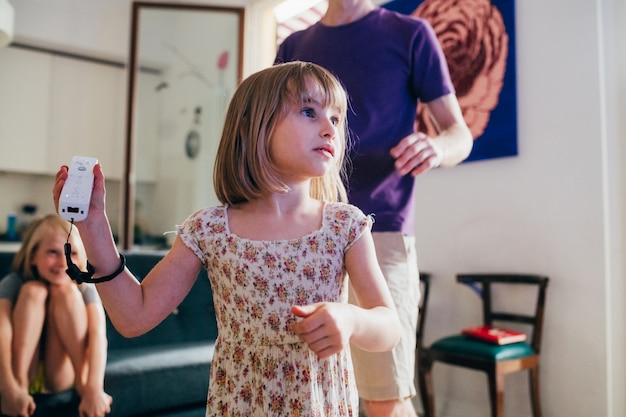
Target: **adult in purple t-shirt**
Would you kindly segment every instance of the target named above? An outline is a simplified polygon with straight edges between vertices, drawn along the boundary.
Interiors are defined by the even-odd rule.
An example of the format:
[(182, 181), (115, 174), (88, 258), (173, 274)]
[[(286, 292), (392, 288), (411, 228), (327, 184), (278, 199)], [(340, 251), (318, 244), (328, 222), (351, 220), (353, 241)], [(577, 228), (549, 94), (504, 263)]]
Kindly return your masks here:
[[(275, 63), (297, 60), (313, 62), (325, 67), (338, 77), (347, 90), (351, 107), (348, 117), (348, 125), (354, 143), (350, 153), (352, 163), (348, 187), (349, 201), (375, 217), (373, 229), (379, 263), (385, 275), (405, 330), (401, 341), (393, 352), (377, 354), (352, 349), (358, 388), (367, 416), (417, 416), (410, 400), (415, 394), (414, 380), (415, 336), (419, 297), (419, 276), (415, 252), (414, 201), (414, 177), (435, 167), (456, 165), (468, 156), (472, 146), (472, 136), (462, 117), (443, 53), (433, 29), (424, 21), (379, 8), (370, 0), (329, 0), (328, 10), (319, 22), (305, 30), (292, 34), (279, 47)], [(439, 128), (439, 135), (433, 138), (415, 131), (415, 119), (418, 101), (425, 104)]]

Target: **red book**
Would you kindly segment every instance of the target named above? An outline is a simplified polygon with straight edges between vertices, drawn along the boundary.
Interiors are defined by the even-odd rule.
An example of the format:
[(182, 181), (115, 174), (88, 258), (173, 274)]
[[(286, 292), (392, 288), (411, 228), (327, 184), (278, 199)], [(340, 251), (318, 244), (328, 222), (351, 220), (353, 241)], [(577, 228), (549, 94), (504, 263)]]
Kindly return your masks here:
[(496, 344), (501, 345), (525, 341), (527, 338), (526, 334), (512, 330), (498, 327), (486, 326), (476, 326), (478, 327), (473, 327), (462, 330), (463, 335)]

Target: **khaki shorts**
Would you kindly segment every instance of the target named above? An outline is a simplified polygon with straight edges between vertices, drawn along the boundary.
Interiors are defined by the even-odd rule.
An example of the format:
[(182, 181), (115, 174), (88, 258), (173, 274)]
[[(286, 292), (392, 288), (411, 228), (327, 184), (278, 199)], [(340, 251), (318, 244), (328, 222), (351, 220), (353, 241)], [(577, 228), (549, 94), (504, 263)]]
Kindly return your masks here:
[[(415, 364), (416, 330), (420, 292), (418, 267), (414, 238), (405, 236), (398, 232), (380, 232), (373, 234), (378, 261), (387, 282), (398, 313), (403, 330), (401, 339), (395, 348), (389, 352), (374, 353), (361, 350), (353, 346), (351, 350), (359, 395), (362, 399), (377, 401), (414, 397), (416, 393), (414, 381)], [(354, 296), (350, 292), (350, 302), (354, 303)]]

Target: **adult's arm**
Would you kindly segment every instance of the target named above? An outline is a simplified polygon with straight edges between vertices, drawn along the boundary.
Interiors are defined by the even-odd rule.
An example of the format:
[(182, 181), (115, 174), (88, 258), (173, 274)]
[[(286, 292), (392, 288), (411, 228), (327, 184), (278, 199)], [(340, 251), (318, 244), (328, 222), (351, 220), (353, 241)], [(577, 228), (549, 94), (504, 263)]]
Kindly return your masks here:
[(430, 137), (421, 132), (416, 132), (404, 138), (390, 151), (392, 156), (396, 159), (395, 165), (398, 172), (402, 175), (410, 174), (416, 176), (424, 173), (436, 167), (443, 166), (454, 166), (465, 160), (470, 153), (473, 146), (473, 139), (470, 131), (465, 122), (457, 99), (454, 94), (448, 94), (431, 101), (425, 104), (438, 130), (438, 136)]

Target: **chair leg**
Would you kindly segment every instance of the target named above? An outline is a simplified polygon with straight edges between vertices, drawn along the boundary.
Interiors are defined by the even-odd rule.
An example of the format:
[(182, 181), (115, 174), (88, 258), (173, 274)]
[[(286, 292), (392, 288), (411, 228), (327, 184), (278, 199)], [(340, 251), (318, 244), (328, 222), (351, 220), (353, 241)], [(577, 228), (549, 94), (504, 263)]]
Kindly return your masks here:
[(540, 401), (539, 378), (539, 366), (529, 369), (529, 381), (531, 401), (532, 409), (533, 413), (533, 417), (542, 417), (541, 403)]
[(424, 417), (435, 417), (434, 398), (434, 394), (432, 380), (432, 362), (426, 359), (419, 358), (418, 361), (418, 382), (421, 399), (424, 412)]
[(504, 390), (504, 374), (501, 374), (496, 371), (488, 371), (489, 389), (490, 400), (491, 416), (494, 417), (504, 417), (504, 406), (503, 402)]

